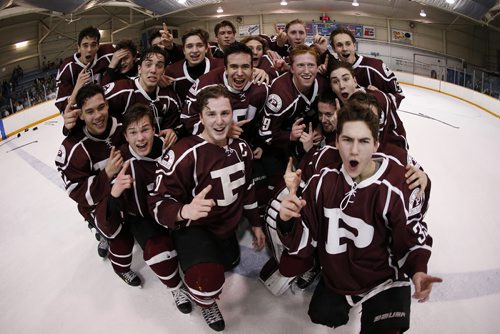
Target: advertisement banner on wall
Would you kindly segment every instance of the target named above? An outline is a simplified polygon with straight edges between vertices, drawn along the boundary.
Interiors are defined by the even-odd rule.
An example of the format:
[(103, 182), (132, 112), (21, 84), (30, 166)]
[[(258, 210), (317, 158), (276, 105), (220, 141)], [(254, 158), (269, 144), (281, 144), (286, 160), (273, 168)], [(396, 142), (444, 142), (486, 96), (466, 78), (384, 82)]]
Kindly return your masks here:
[(363, 26), (363, 38), (368, 39), (374, 39), (376, 38), (375, 31), (375, 27), (369, 26)]
[(259, 25), (255, 24), (253, 25), (243, 25), (239, 26), (239, 36), (241, 37), (245, 36), (258, 35), (260, 34), (260, 30)]
[(413, 37), (411, 32), (402, 30), (392, 29), (392, 32), (391, 37), (393, 42), (403, 43), (408, 44), (412, 44), (413, 42)]

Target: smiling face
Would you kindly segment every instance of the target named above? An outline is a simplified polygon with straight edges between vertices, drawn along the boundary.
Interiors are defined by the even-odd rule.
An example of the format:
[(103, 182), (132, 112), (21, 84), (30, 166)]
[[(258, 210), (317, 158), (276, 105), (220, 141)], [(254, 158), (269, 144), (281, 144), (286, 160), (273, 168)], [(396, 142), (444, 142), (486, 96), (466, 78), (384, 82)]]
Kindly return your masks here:
[(318, 67), (316, 57), (309, 53), (303, 53), (294, 57), (291, 67), (290, 71), (293, 76), (293, 80), (297, 88), (300, 92), (304, 93), (308, 92), (314, 83), (316, 76), (318, 72)]
[(356, 58), (355, 49), (355, 44), (352, 39), (348, 34), (341, 33), (333, 36), (332, 46), (335, 52), (339, 56), (340, 60), (345, 61), (351, 64), (354, 64)]
[(203, 107), (200, 117), (201, 121), (204, 126), (204, 130), (201, 136), (208, 142), (222, 147), (226, 145), (228, 132), (233, 121), (232, 118), (232, 110), (229, 98), (225, 97), (219, 97), (215, 98), (209, 98), (205, 107)]
[(264, 52), (264, 48), (262, 44), (259, 41), (255, 40), (251, 40), (246, 43), (245, 44), (252, 50), (253, 56), (252, 60), (254, 68), (255, 67), (257, 67), (261, 58), (262, 57)]
[(324, 133), (332, 133), (336, 129), (337, 123), (337, 117), (335, 107), (335, 105), (320, 101), (318, 103), (318, 116), (321, 123), (322, 127)]
[(147, 56), (139, 66), (138, 69), (139, 77), (139, 81), (143, 89), (148, 92), (152, 92), (157, 86), (160, 79), (164, 72), (165, 66), (165, 60), (163, 55), (158, 53), (152, 53)]
[(154, 128), (149, 117), (146, 115), (128, 125), (125, 132), (125, 137), (130, 146), (133, 150), (136, 153), (140, 156), (143, 157), (147, 156), (151, 151), (153, 145), (154, 137)]
[(183, 48), (183, 50), (188, 66), (194, 66), (199, 64), (204, 61), (207, 50), (207, 45), (202, 41), (201, 37), (197, 35), (193, 35), (188, 37), (185, 41)]
[(99, 93), (85, 100), (81, 108), (80, 119), (84, 121), (87, 129), (89, 133), (95, 136), (102, 135), (105, 131), (107, 126), (108, 116), (108, 104), (103, 95)]
[(376, 152), (378, 147), (378, 141), (375, 140), (369, 128), (365, 122), (361, 121), (349, 121), (344, 123), (340, 134), (337, 135), (336, 147), (338, 148), (343, 164), (344, 168), (352, 179), (359, 182), (371, 176), (375, 170), (375, 164), (372, 159), (372, 154)]
[(83, 64), (87, 65), (88, 63), (93, 61), (99, 47), (99, 43), (96, 37), (85, 36), (81, 41), (80, 45), (78, 45), (78, 53), (80, 54), (80, 58), (79, 59)]
[(357, 82), (355, 78), (349, 70), (345, 68), (341, 67), (334, 70), (330, 73), (330, 84), (332, 89), (336, 95), (340, 98), (343, 103), (346, 103), (351, 95), (357, 90)]
[(232, 53), (227, 56), (227, 61), (226, 70), (228, 81), (230, 86), (236, 90), (242, 90), (252, 78), (253, 71), (252, 64), (252, 58), (249, 54), (243, 53)]

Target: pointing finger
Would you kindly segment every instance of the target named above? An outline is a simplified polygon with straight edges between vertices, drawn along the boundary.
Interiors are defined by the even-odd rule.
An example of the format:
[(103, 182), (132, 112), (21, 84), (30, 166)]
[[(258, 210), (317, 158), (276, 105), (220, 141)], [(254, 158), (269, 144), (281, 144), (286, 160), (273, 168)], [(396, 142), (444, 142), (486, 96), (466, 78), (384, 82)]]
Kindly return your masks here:
[(248, 119), (245, 119), (241, 121), (235, 123), (235, 125), (240, 126), (240, 127), (250, 122), (252, 120)]
[(200, 193), (195, 196), (196, 198), (201, 199), (205, 199), (206, 195), (211, 191), (212, 187), (212, 185), (209, 185), (203, 189)]
[(288, 173), (292, 173), (293, 172), (292, 170), (293, 162), (292, 164), (292, 159), (290, 156), (289, 159), (286, 170), (287, 175)]
[(125, 176), (126, 174), (126, 172), (130, 164), (130, 160), (127, 160), (122, 166), (122, 168), (119, 174), (120, 175)]

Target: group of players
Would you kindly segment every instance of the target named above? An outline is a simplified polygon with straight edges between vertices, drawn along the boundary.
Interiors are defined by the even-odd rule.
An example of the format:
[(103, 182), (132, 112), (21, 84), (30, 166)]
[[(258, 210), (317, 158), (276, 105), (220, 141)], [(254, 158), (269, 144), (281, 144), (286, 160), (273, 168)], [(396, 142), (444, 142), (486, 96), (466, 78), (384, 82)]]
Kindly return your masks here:
[[(141, 278), (130, 269), (135, 241), (142, 247), (144, 260), (172, 294), (178, 310), (190, 314), (193, 302), (198, 305), (207, 324), (215, 331), (222, 331), (226, 325), (216, 302), (224, 284), (224, 273), (239, 264), (240, 252), (236, 230), (240, 224), (250, 224), (256, 251), (268, 244), (272, 257), (261, 270), (260, 281), (277, 296), (293, 284), (305, 288), (320, 275), (308, 311), (313, 322), (337, 328), (347, 322), (350, 307), (362, 304), (361, 333), (401, 333), (409, 328), (410, 278), (415, 286), (415, 298), (427, 301), (433, 283), (441, 280), (426, 274), (432, 242), (423, 219), (430, 194), (430, 180), (408, 153), (405, 129), (396, 111), (404, 96), (394, 75), (381, 60), (356, 55), (354, 34), (345, 28), (335, 29), (328, 38), (316, 34), (310, 47), (305, 44), (305, 23), (296, 18), (273, 36), (250, 36), (237, 43), (235, 26), (228, 20), (215, 25), (216, 42), (209, 42), (209, 33), (201, 29), (191, 29), (182, 36), (182, 45), (175, 44), (166, 26), (149, 38), (151, 47), (140, 52), (131, 40), (120, 41), (116, 46), (101, 45), (99, 31), (91, 26), (80, 31), (77, 52), (63, 62), (58, 72), (56, 105), (63, 115), (65, 138), (55, 159), (69, 195), (99, 239), (98, 255), (109, 258), (115, 273), (131, 286), (141, 286)], [(334, 53), (328, 50), (329, 41)]]

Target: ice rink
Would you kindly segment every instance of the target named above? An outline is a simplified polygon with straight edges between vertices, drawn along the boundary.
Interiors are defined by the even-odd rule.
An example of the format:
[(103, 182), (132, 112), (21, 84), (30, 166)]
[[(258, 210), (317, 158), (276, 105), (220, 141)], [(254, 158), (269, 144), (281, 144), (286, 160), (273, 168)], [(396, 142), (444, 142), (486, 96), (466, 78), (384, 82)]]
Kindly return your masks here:
[[(214, 333), (205, 323), (198, 307), (189, 315), (183, 315), (176, 309), (172, 297), (143, 261), (140, 249), (136, 245), (132, 267), (144, 280), (143, 289), (129, 287), (113, 273), (109, 260), (103, 261), (96, 253), (97, 243), (76, 209), (76, 204), (67, 196), (53, 161), (62, 140), (62, 118), (58, 117), (42, 123), (16, 137), (0, 142), (0, 173), (1, 177), (0, 222), (0, 333), (72, 333), (132, 333)], [(422, 304), (413, 301), (410, 333), (498, 333), (500, 326), (500, 192), (500, 177), (497, 169), (500, 165), (500, 120), (488, 113), (467, 103), (443, 94), (407, 85), (402, 85), (406, 98), (401, 104), (400, 115), (406, 127), (411, 154), (424, 168), (432, 180), (432, 193), (426, 221), (435, 242), (428, 273), (444, 278), (444, 282), (434, 287), (430, 301)], [(261, 267), (268, 257), (265, 252), (257, 253), (250, 248), (250, 238), (248, 234), (241, 241), (242, 263), (232, 272), (226, 274), (226, 280), (219, 304), (226, 323), (225, 333), (358, 333), (359, 309), (352, 309), (350, 323), (335, 330), (312, 324), (306, 313), (312, 290), (289, 292), (280, 297), (272, 296), (256, 278)], [(56, 110), (51, 101), (43, 106)]]

